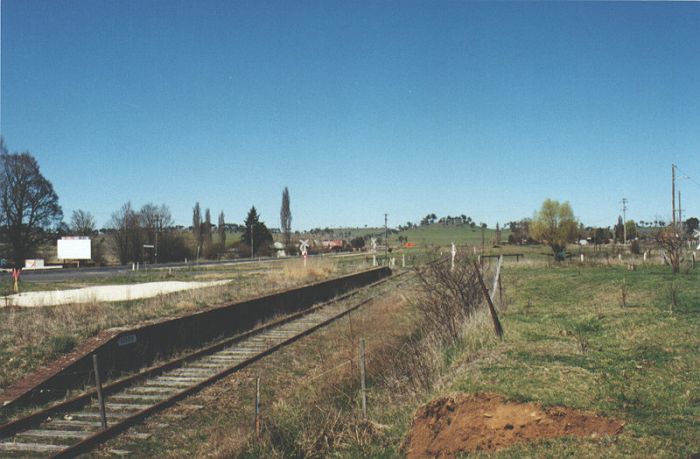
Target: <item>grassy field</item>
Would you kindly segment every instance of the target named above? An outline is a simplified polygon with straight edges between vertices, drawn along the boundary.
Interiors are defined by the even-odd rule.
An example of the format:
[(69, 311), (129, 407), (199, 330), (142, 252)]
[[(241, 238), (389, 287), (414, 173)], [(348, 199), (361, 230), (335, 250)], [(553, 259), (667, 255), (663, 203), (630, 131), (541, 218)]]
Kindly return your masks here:
[[(561, 405), (592, 411), (627, 422), (624, 433), (615, 439), (585, 439), (563, 438), (510, 449), (497, 456), (545, 457), (555, 451), (559, 456), (596, 457), (685, 457), (700, 450), (700, 357), (696, 351), (700, 346), (700, 272), (673, 276), (669, 269), (657, 266), (629, 271), (622, 267), (570, 267), (548, 269), (510, 268), (505, 271), (512, 305), (504, 316), (506, 341), (490, 349), (478, 360), (459, 366), (450, 389), (464, 391), (495, 391), (517, 401), (537, 401), (546, 406)], [(626, 296), (624, 308), (622, 304), (623, 290)], [(675, 306), (672, 296), (675, 290)]]
[[(414, 340), (421, 321), (416, 314), (414, 285), (409, 284), (387, 290), (379, 303), (366, 306), (345, 320), (302, 340), (193, 397), (187, 402), (207, 407), (175, 422), (164, 414), (148, 422), (155, 433), (149, 440), (138, 441), (120, 438), (110, 445), (149, 455), (164, 457), (378, 457), (399, 457), (416, 407), (432, 399), (454, 392), (496, 392), (513, 401), (537, 402), (545, 407), (565, 406), (620, 420), (627, 424), (620, 436), (596, 438), (563, 437), (514, 446), (492, 454), (469, 454), (473, 457), (684, 457), (700, 452), (700, 284), (700, 272), (684, 266), (682, 274), (673, 276), (668, 268), (625, 253), (621, 262), (614, 247), (603, 250), (585, 249), (586, 263), (579, 263), (578, 255), (568, 262), (554, 263), (544, 246), (504, 246), (488, 252), (526, 252), (525, 262), (507, 261), (503, 271), (508, 306), (499, 313), (505, 330), (505, 340), (496, 340), (487, 317), (482, 314), (466, 325), (464, 336), (457, 344), (441, 348)], [(8, 381), (71, 346), (75, 339), (95, 333), (96, 329), (78, 317), (103, 312), (99, 328), (205, 307), (214, 302), (235, 299), (310, 280), (306, 274), (279, 267), (269, 271), (244, 270), (234, 276), (245, 289), (218, 289), (199, 295), (172, 296), (173, 301), (92, 306), (87, 309), (43, 308), (30, 318), (33, 325), (23, 330), (21, 312), (5, 311), (0, 328), (0, 377)], [(359, 417), (357, 342), (362, 335), (368, 343), (369, 424)], [(256, 375), (263, 375), (263, 437), (255, 440), (251, 420), (253, 380)], [(444, 250), (462, 226), (411, 230), (417, 238), (424, 231), (424, 245), (437, 244)], [(368, 267), (368, 260), (363, 256), (344, 260), (319, 276), (324, 276)], [(417, 260), (441, 249), (428, 247), (402, 251)], [(220, 278), (221, 273), (187, 273), (188, 279)], [(472, 245), (481, 245), (479, 228), (463, 240)], [(170, 428), (159, 431), (157, 425), (169, 422)]]
[[(626, 422), (623, 432), (615, 437), (565, 437), (518, 445), (491, 454), (477, 453), (468, 457), (685, 457), (700, 451), (700, 356), (700, 275), (697, 271), (675, 276), (662, 266), (646, 266), (629, 272), (624, 265), (600, 265), (508, 263), (504, 269), (507, 309), (500, 311), (506, 339), (497, 341), (487, 318), (481, 315), (468, 324), (464, 338), (452, 347), (428, 350), (408, 345), (418, 323), (409, 286), (393, 290), (380, 303), (365, 307), (348, 319), (303, 340), (190, 399), (187, 403), (204, 404), (208, 408), (187, 416), (187, 421), (174, 424), (145, 441), (122, 439), (112, 444), (135, 452), (166, 457), (328, 457), (400, 457), (414, 411), (423, 402), (457, 391), (498, 393), (513, 401), (533, 401), (545, 407), (566, 406)], [(358, 376), (355, 357), (359, 336), (367, 338), (369, 353), (369, 423), (359, 417)], [(256, 441), (251, 423), (254, 377), (263, 376), (263, 438)], [(169, 419), (166, 413), (152, 425)]]

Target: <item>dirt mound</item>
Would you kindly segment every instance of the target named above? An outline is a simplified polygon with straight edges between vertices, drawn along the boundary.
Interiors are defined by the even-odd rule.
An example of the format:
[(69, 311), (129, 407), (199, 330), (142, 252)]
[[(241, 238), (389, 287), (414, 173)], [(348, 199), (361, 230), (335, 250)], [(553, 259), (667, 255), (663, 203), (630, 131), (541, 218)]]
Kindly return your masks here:
[(607, 419), (568, 408), (558, 407), (545, 410), (533, 403), (519, 403), (507, 402), (501, 395), (485, 393), (469, 394), (459, 393), (431, 401), (418, 409), (414, 418), (412, 427), (404, 446), (408, 458), (438, 458), (451, 457), (459, 452), (492, 451), (507, 447), (513, 444), (532, 441), (539, 439), (570, 435), (591, 437), (618, 434), (624, 426), (624, 422)]

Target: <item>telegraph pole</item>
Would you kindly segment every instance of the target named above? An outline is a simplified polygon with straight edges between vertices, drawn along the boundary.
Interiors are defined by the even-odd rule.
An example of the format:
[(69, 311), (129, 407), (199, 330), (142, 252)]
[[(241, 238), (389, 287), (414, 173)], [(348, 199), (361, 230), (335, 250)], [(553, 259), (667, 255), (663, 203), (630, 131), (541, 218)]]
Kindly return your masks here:
[(678, 223), (680, 230), (681, 234), (682, 232), (683, 225), (682, 214), (681, 196), (681, 192), (679, 189), (678, 194)]
[(672, 164), (672, 223), (675, 228), (676, 222), (676, 218), (675, 197), (675, 171), (676, 167), (675, 164)]
[(387, 224), (388, 220), (388, 213), (385, 213), (385, 259), (388, 265), (388, 228)]
[(625, 246), (627, 241), (626, 220), (626, 216), (627, 204), (628, 200), (626, 198), (622, 198), (621, 205), (622, 203), (623, 223), (623, 243)]

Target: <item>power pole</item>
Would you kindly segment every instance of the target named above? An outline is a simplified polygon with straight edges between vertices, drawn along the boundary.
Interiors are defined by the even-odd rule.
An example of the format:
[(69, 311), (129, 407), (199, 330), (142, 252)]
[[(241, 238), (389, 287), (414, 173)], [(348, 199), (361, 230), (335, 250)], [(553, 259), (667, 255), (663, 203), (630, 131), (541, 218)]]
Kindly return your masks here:
[(388, 265), (388, 228), (387, 224), (388, 220), (388, 213), (385, 213), (385, 259)]
[(675, 164), (672, 164), (672, 223), (675, 228), (676, 222), (676, 218), (675, 197), (675, 171), (676, 167)]
[(482, 255), (484, 254), (485, 246), (485, 227), (482, 223), (481, 230), (481, 251)]
[(678, 223), (680, 230), (681, 235), (682, 233), (683, 226), (682, 213), (681, 196), (681, 192), (679, 189), (678, 194)]
[(626, 245), (627, 240), (626, 221), (627, 200), (626, 198), (622, 198), (621, 205), (622, 203), (623, 223), (623, 245)]

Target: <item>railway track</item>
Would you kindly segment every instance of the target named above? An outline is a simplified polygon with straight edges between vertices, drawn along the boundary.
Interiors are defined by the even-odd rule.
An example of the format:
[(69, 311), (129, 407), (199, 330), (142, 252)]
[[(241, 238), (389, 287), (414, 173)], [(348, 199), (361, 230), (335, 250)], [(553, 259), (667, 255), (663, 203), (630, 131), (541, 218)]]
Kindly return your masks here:
[[(103, 388), (107, 426), (103, 429), (95, 390), (19, 419), (0, 427), (0, 457), (73, 457), (86, 452), (137, 423), (226, 376), (324, 326), (372, 301), (380, 293), (375, 293), (363, 299), (372, 287), (393, 282), (402, 272), (303, 311), (269, 323), (237, 336), (222, 341), (107, 385)], [(359, 297), (349, 306), (343, 300)]]

